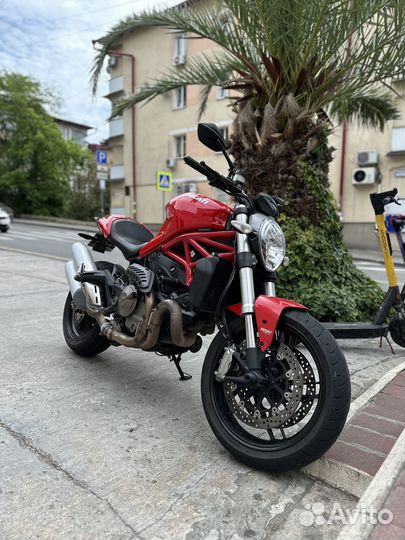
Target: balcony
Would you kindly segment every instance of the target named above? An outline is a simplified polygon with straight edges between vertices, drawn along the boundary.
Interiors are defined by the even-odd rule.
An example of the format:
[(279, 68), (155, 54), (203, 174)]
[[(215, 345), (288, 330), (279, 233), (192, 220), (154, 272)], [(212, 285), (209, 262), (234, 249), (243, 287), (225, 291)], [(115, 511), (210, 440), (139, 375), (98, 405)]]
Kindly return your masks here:
[(120, 92), (124, 90), (124, 80), (123, 76), (117, 76), (119, 77), (114, 77), (110, 79), (109, 80), (109, 91), (108, 95), (114, 94)]
[(114, 165), (110, 167), (110, 172), (109, 181), (113, 183), (117, 182), (121, 182), (124, 181), (125, 177), (124, 169), (124, 165)]
[(122, 117), (112, 119), (109, 123), (109, 137), (111, 138), (121, 136), (124, 134), (124, 122)]

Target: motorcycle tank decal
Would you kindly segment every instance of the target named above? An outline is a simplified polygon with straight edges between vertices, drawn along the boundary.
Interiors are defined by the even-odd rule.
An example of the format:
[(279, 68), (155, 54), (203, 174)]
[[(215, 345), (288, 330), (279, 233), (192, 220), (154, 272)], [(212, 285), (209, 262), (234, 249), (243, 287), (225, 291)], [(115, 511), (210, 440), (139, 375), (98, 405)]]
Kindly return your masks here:
[[(288, 309), (303, 310), (307, 311), (306, 307), (295, 302), (280, 298), (270, 297), (262, 295), (256, 299), (255, 306), (256, 319), (258, 330), (261, 350), (264, 352), (271, 346), (276, 328), (281, 315), (284, 310)], [(239, 316), (242, 316), (242, 304), (239, 303), (228, 307), (229, 310)]]

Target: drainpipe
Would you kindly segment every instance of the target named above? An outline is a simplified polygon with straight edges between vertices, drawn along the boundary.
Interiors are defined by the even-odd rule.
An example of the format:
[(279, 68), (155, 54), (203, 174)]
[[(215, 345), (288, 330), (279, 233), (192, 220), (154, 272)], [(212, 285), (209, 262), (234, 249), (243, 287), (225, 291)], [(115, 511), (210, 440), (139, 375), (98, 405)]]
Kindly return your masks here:
[(339, 208), (342, 215), (343, 213), (343, 203), (344, 185), (345, 169), (346, 155), (347, 133), (347, 125), (345, 121), (342, 126), (342, 148), (341, 155), (340, 172), (339, 195)]
[[(131, 109), (131, 121), (132, 127), (131, 131), (132, 153), (132, 179), (133, 201), (133, 210), (132, 208), (133, 217), (136, 217), (136, 127), (135, 104)], [(116, 51), (108, 51), (108, 55), (112, 56), (125, 57), (129, 58), (131, 62), (131, 91), (133, 95), (135, 94), (136, 84), (135, 80), (136, 68), (136, 60), (134, 55), (129, 53), (125, 53)], [(93, 48), (96, 49), (95, 45), (97, 42), (95, 39), (93, 42)]]

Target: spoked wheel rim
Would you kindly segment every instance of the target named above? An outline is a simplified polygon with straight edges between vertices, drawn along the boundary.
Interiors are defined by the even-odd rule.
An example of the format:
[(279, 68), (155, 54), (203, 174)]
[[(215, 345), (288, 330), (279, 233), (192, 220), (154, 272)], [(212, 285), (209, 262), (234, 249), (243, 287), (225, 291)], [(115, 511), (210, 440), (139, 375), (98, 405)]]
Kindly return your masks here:
[[(309, 433), (318, 419), (325, 400), (325, 378), (320, 356), (307, 337), (298, 330), (284, 326), (276, 331), (273, 347), (266, 354), (263, 373), (272, 376), (268, 386), (257, 390), (232, 383), (224, 383), (216, 381), (213, 374), (211, 383), (212, 402), (223, 426), (231, 435), (243, 445), (259, 451), (276, 451), (295, 445)], [(240, 367), (234, 357), (227, 374), (235, 376), (239, 374)], [(235, 339), (236, 346), (243, 354), (243, 335)], [(219, 351), (214, 366), (214, 371), (218, 368), (223, 352)]]

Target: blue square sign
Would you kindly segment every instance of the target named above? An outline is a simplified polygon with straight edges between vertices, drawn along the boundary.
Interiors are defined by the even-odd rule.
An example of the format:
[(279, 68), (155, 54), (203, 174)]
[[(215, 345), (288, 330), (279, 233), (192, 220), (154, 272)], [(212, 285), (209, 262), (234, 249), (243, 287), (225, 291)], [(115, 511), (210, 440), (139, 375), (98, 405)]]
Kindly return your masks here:
[(160, 191), (172, 191), (172, 177), (173, 177), (172, 173), (168, 172), (157, 171), (157, 189)]
[(108, 154), (106, 150), (98, 150), (97, 153), (97, 163), (100, 165), (107, 165), (108, 163)]

